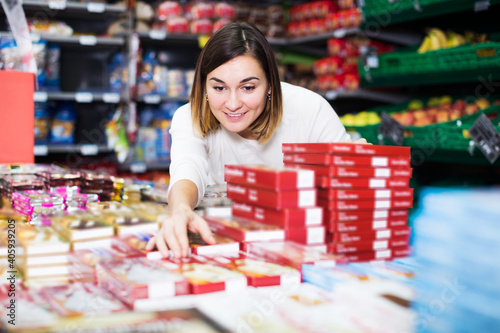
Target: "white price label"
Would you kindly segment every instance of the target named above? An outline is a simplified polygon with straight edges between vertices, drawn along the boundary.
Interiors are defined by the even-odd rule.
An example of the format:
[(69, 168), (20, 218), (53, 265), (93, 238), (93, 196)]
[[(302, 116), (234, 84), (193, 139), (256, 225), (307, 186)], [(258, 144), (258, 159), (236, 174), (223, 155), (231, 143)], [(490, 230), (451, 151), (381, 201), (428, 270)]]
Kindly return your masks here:
[(160, 95), (148, 95), (144, 96), (144, 102), (147, 104), (156, 104), (160, 103), (161, 99)]
[(167, 35), (166, 31), (162, 30), (150, 30), (149, 33), (149, 37), (152, 39), (158, 40), (162, 40), (166, 39)]
[(97, 44), (97, 38), (94, 36), (89, 35), (87, 36), (80, 36), (79, 39), (79, 43), (82, 45), (93, 46)]
[(35, 42), (36, 43), (40, 41), (41, 37), (39, 33), (31, 33), (30, 35), (32, 42)]
[(82, 155), (86, 156), (90, 156), (97, 155), (99, 150), (97, 145), (91, 144), (85, 144), (80, 147), (80, 151)]
[(103, 3), (90, 2), (87, 4), (87, 8), (88, 12), (97, 13), (103, 13), (105, 10), (105, 4)]
[(346, 36), (347, 30), (345, 29), (338, 29), (333, 32), (333, 37), (338, 38), (342, 38)]
[(93, 100), (93, 94), (89, 92), (80, 92), (75, 94), (75, 100), (79, 103), (91, 103)]
[(37, 156), (47, 156), (48, 154), (48, 146), (46, 145), (35, 145), (34, 148), (34, 155)]
[(136, 173), (143, 173), (147, 171), (147, 167), (146, 163), (141, 162), (131, 163), (130, 168), (131, 172)]
[(37, 91), (35, 92), (34, 93), (34, 102), (46, 102), (48, 100), (48, 96), (47, 92)]
[(481, 1), (476, 1), (474, 5), (474, 11), (476, 12), (488, 10), (490, 6), (490, 1), (488, 0), (483, 0)]
[(334, 90), (330, 90), (325, 93), (325, 98), (328, 100), (335, 100), (338, 96), (338, 92)]
[(52, 0), (48, 2), (48, 7), (51, 9), (60, 10), (64, 10), (66, 7), (66, 1), (64, 0)]
[(378, 68), (379, 66), (379, 60), (377, 56), (371, 56), (367, 57), (367, 66), (370, 68)]
[(120, 94), (118, 93), (104, 93), (102, 98), (105, 103), (116, 104), (114, 103), (119, 103), (120, 99)]

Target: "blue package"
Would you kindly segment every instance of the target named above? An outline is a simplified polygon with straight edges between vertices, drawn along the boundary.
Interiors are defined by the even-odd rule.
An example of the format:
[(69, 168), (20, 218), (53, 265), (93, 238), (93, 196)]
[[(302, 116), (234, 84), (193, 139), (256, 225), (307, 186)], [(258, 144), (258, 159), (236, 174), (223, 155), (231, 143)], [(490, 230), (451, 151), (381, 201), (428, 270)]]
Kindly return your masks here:
[(52, 118), (51, 133), (50, 141), (57, 144), (64, 143), (68, 143), (70, 144), (74, 143), (74, 136), (76, 116), (76, 109), (71, 101), (57, 104), (55, 111)]

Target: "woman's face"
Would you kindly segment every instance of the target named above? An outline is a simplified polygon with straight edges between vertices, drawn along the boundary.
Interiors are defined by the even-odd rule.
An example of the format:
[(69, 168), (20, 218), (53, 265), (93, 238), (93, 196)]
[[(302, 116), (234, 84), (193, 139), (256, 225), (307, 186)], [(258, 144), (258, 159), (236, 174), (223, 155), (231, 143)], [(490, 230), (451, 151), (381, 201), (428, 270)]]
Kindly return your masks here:
[(224, 128), (232, 132), (236, 132), (245, 139), (257, 139), (251, 133), (248, 128), (263, 112), (267, 99), (267, 93), (271, 92), (264, 72), (259, 63), (252, 56), (239, 56), (218, 67), (207, 75), (206, 88), (210, 108), (212, 113)]

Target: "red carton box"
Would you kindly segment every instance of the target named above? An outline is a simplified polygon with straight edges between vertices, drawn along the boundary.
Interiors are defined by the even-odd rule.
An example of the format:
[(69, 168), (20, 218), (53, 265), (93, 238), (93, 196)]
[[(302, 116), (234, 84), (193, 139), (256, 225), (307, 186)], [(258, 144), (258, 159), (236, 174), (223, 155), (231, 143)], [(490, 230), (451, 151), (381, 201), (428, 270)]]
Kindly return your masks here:
[(316, 175), (320, 176), (337, 177), (358, 177), (381, 178), (412, 178), (412, 168), (393, 168), (371, 167), (346, 167), (330, 165), (331, 166), (305, 164), (291, 163), (285, 163), (285, 167), (296, 168), (314, 171)]
[(405, 156), (410, 157), (410, 147), (376, 145), (363, 144), (344, 143), (283, 143), (282, 148), (282, 153), (325, 153), (357, 155), (365, 155), (400, 156)]
[(406, 246), (400, 247), (378, 250), (370, 251), (365, 252), (351, 253), (345, 255), (345, 259), (349, 262), (360, 262), (378, 260), (389, 260), (394, 258), (405, 257), (410, 256), (411, 252), (410, 248)]
[(203, 241), (201, 235), (189, 233), (188, 235), (190, 246), (190, 250), (192, 254), (207, 256), (226, 255), (237, 255), (240, 250), (240, 243), (231, 238), (218, 235), (213, 235), (213, 236), (217, 244), (210, 245)]
[(316, 226), (314, 227), (301, 228), (297, 228), (289, 229), (285, 230), (285, 239), (291, 241), (306, 245), (315, 245), (324, 244), (325, 242), (326, 231), (324, 226)]
[(353, 211), (374, 210), (403, 209), (407, 209), (412, 208), (413, 204), (413, 199), (412, 198), (408, 199), (380, 200), (330, 200), (318, 199), (318, 205), (328, 210), (337, 211)]
[(366, 252), (368, 251), (386, 249), (397, 247), (409, 247), (409, 237), (397, 237), (388, 239), (380, 240), (372, 240), (359, 242), (345, 243), (328, 243), (328, 252), (334, 254), (338, 255), (342, 255), (348, 253)]
[(384, 229), (372, 230), (363, 232), (359, 232), (350, 233), (352, 232), (345, 233), (341, 232), (333, 234), (332, 242), (344, 243), (359, 242), (373, 240), (386, 239), (396, 237), (408, 237), (411, 232), (411, 227), (405, 227), (403, 228), (388, 229)]
[(232, 204), (232, 215), (234, 216), (253, 220), (268, 224), (272, 224), (286, 229), (291, 228), (301, 228), (316, 225), (321, 225), (323, 222), (323, 207), (295, 208), (287, 208), (279, 210), (256, 206), (244, 203), (233, 201)]
[(352, 167), (357, 166), (381, 167), (402, 168), (409, 168), (411, 165), (411, 159), (407, 157), (371, 156), (357, 156), (339, 155), (317, 154), (293, 154), (285, 153), (283, 159), (285, 163), (311, 164), (318, 165), (323, 165), (348, 166)]
[(248, 284), (255, 287), (279, 285), (284, 284), (284, 285), (295, 283), (292, 285), (300, 284), (301, 280), (301, 273), (297, 269), (282, 265), (275, 264), (253, 255), (241, 252), (238, 256), (232, 256), (214, 257), (213, 260), (230, 269), (238, 271), (247, 276)]
[(369, 221), (343, 222), (333, 222), (329, 223), (327, 227), (327, 231), (332, 232), (359, 232), (382, 229), (390, 228), (388, 229), (406, 227), (408, 224), (408, 218), (394, 218), (392, 219)]
[(155, 261), (151, 261), (143, 257), (144, 258), (131, 258), (115, 261), (101, 262), (96, 267), (97, 282), (101, 286), (110, 291), (118, 298), (132, 308), (134, 307), (134, 301), (140, 299), (161, 298), (189, 294), (189, 283), (187, 279), (181, 275), (173, 272), (160, 265)]
[(369, 221), (375, 221), (383, 219), (394, 218), (404, 218), (408, 219), (409, 213), (410, 212), (406, 209), (402, 210), (384, 210), (362, 211), (337, 211), (325, 210), (324, 213), (325, 219), (324, 217), (325, 224), (338, 221), (338, 222)]
[(322, 176), (318, 176), (316, 179), (316, 186), (323, 188), (350, 189), (381, 189), (404, 188), (409, 188), (409, 178), (335, 178)]
[(256, 242), (247, 244), (248, 252), (252, 254), (278, 264), (289, 266), (300, 270), (303, 264), (312, 264), (321, 265), (327, 267), (334, 267), (336, 264), (345, 262), (344, 258), (337, 256), (323, 253), (306, 246), (290, 241), (283, 242)]
[(219, 291), (236, 292), (240, 292), (247, 288), (247, 277), (243, 274), (237, 271), (229, 269), (212, 260), (199, 255), (192, 255), (190, 258), (177, 260), (164, 260), (158, 261), (159, 264), (174, 272), (177, 272), (189, 280), (192, 294), (200, 294)]
[(314, 176), (314, 171), (308, 170), (303, 170), (288, 168), (273, 168), (265, 166), (251, 165), (225, 165), (224, 170), (224, 175), (226, 183), (233, 183), (252, 187), (268, 189), (277, 191), (280, 190), (290, 190), (314, 188), (315, 184)]
[(285, 239), (285, 234), (283, 229), (277, 226), (262, 223), (251, 220), (233, 217), (204, 217), (213, 232), (219, 235), (231, 238), (240, 242), (267, 241), (277, 241)]
[(316, 189), (300, 190), (274, 191), (253, 188), (230, 183), (227, 183), (227, 197), (232, 200), (237, 201), (254, 204), (260, 206), (276, 209), (290, 208), (309, 207), (316, 206)]
[(357, 190), (359, 189), (348, 190), (328, 188), (329, 189), (318, 189), (318, 199), (337, 200), (357, 200), (380, 199), (400, 199), (404, 198), (406, 199), (413, 198), (413, 188), (382, 189), (371, 189)]

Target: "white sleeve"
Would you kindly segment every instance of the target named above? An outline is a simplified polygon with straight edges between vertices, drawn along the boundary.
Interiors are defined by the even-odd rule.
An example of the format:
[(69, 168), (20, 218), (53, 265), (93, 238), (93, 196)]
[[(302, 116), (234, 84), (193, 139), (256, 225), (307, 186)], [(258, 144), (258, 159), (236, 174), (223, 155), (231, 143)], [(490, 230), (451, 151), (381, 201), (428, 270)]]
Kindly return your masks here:
[(175, 182), (184, 179), (190, 180), (195, 183), (198, 189), (198, 204), (203, 197), (208, 181), (208, 160), (205, 141), (194, 129), (192, 123), (190, 104), (186, 104), (178, 109), (174, 114), (171, 124), (170, 132), (172, 139), (170, 173), (170, 189)]
[(350, 137), (338, 116), (328, 101), (318, 94), (314, 93), (319, 102), (314, 104), (318, 108), (317, 112), (311, 112), (312, 119), (311, 119), (310, 142), (344, 142), (351, 138)]

